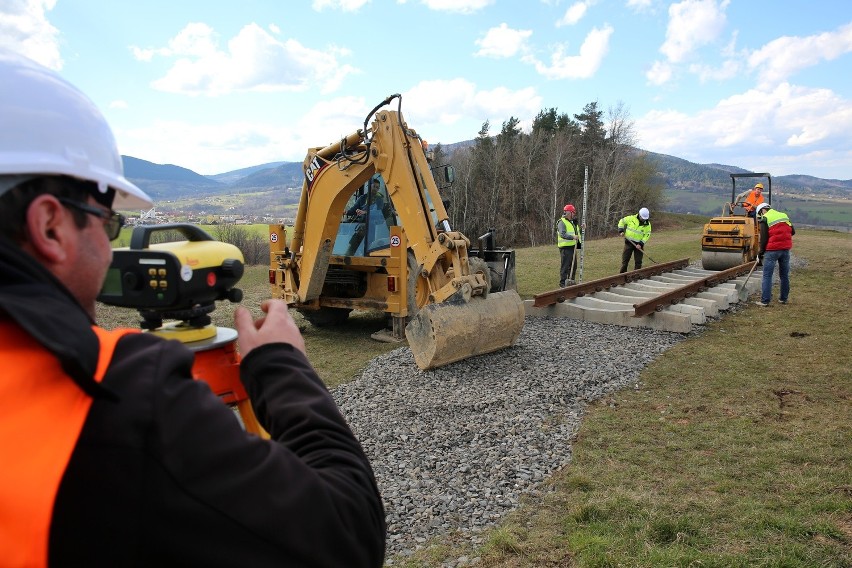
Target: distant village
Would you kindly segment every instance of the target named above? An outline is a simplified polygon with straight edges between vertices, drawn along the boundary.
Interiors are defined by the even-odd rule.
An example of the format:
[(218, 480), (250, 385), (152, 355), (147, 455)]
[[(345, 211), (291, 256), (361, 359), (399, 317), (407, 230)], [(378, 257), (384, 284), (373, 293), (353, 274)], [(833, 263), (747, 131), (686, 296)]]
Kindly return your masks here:
[(226, 214), (207, 214), (203, 212), (174, 210), (175, 211), (159, 211), (154, 207), (147, 211), (142, 211), (138, 215), (128, 214), (126, 220), (127, 226), (144, 225), (153, 225), (175, 223), (189, 223), (201, 225), (214, 225), (225, 224), (246, 225), (261, 224), (265, 225), (274, 224), (292, 225), (295, 219), (288, 217), (277, 217), (254, 215)]

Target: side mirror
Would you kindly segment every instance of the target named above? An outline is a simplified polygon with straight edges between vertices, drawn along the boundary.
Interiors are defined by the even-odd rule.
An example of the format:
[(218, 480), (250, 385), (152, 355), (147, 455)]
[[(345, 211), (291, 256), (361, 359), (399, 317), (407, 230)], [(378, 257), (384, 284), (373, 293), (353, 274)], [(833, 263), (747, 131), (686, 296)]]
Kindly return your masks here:
[(451, 164), (443, 166), (444, 173), (444, 177), (447, 183), (453, 183), (455, 179), (454, 168)]

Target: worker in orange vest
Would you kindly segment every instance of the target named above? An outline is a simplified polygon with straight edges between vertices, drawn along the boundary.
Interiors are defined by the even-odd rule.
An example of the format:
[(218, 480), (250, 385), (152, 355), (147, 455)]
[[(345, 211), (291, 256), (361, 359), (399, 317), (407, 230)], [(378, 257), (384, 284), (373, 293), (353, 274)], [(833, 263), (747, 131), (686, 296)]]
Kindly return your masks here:
[(202, 381), (192, 380), (193, 352), (178, 341), (168, 341), (138, 330), (107, 330), (95, 324), (96, 300), (113, 256), (110, 241), (118, 237), (125, 218), (114, 210), (151, 208), (151, 198), (125, 178), (112, 131), (93, 102), (55, 73), (19, 55), (0, 49), (0, 336), (3, 379), (0, 384), (0, 564), (5, 567), (86, 566), (383, 566), (385, 538), (384, 510), (370, 464), (322, 381), (306, 358), (304, 341), (284, 302), (270, 299), (261, 305), (266, 317), (255, 321), (245, 307), (236, 310), (241, 379), (269, 440), (244, 431), (233, 413)]
[(752, 189), (744, 191), (737, 196), (735, 200), (735, 204), (741, 204), (745, 210), (748, 217), (755, 218), (755, 213), (756, 207), (765, 201), (762, 193), (764, 188), (762, 183), (757, 183)]

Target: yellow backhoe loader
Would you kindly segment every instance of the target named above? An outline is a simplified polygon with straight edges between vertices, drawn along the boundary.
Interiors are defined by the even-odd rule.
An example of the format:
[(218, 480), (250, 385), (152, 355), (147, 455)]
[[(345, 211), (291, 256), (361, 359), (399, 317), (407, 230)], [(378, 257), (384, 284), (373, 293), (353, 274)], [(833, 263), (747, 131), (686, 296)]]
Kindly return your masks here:
[[(419, 368), (427, 369), (511, 346), (520, 334), (524, 319), (523, 303), (515, 289), (514, 250), (494, 248), (493, 230), (479, 238), (479, 247), (472, 247), (469, 238), (451, 228), (436, 179), (444, 186), (454, 181), (452, 166), (431, 167), (425, 142), (404, 121), (401, 112), (401, 95), (390, 96), (369, 112), (361, 129), (328, 146), (309, 149), (303, 165), (305, 178), (290, 241), (284, 225), (270, 225), (270, 283), (273, 297), (285, 300), (315, 326), (332, 326), (345, 320), (353, 309), (379, 309), (389, 315), (389, 335), (406, 338)], [(397, 111), (384, 108), (397, 99)]]
[(766, 178), (765, 200), (771, 204), (771, 177), (769, 173), (730, 173), (732, 184), (731, 201), (723, 204), (721, 215), (713, 218), (705, 225), (701, 239), (702, 255), (702, 267), (707, 270), (723, 270), (755, 260), (759, 249), (759, 230), (755, 217), (749, 217), (744, 205), (743, 193), (747, 193), (751, 186), (744, 192), (737, 194), (737, 178)]

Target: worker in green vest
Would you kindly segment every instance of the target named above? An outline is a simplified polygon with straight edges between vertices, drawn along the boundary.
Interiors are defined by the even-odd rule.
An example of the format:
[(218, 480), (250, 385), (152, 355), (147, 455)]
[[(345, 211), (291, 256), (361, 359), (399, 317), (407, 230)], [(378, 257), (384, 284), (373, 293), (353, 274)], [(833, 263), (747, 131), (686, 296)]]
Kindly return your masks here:
[(582, 237), (580, 228), (576, 221), (576, 208), (571, 204), (566, 204), (563, 210), (563, 215), (557, 223), (557, 243), (560, 253), (560, 273), (559, 286), (560, 288), (574, 284), (576, 280), (577, 265), (575, 255), (575, 251), (582, 248)]
[(758, 257), (763, 264), (763, 275), (761, 293), (761, 300), (755, 303), (762, 307), (768, 306), (771, 300), (771, 295), (775, 265), (779, 266), (780, 289), (779, 300), (780, 304), (787, 304), (790, 290), (789, 272), (790, 266), (790, 250), (793, 245), (792, 238), (795, 234), (795, 229), (787, 214), (772, 208), (768, 203), (761, 203), (756, 208), (756, 213), (760, 230), (760, 241)]
[(651, 232), (650, 214), (648, 208), (642, 207), (637, 214), (626, 216), (619, 221), (618, 226), (618, 233), (624, 236), (625, 240), (622, 256), (622, 261), (619, 273), (625, 273), (632, 254), (634, 256), (634, 269), (637, 270), (641, 268), (644, 254), (644, 247), (649, 239)]

